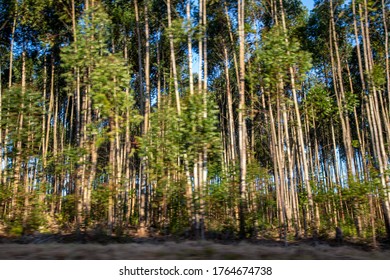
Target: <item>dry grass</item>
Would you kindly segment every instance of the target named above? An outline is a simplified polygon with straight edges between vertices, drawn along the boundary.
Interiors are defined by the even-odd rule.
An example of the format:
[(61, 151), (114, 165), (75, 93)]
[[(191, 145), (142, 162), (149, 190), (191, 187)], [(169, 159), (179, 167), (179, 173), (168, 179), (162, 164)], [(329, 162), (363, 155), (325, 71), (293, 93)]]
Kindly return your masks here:
[(106, 260), (151, 259), (249, 259), (277, 260), (332, 259), (361, 259), (365, 260), (370, 259), (390, 259), (390, 250), (381, 251), (377, 250), (366, 251), (348, 246), (333, 247), (323, 244), (315, 246), (311, 246), (306, 244), (292, 245), (288, 246), (255, 244), (244, 242), (226, 245), (205, 241), (201, 242), (193, 241), (187, 241), (178, 243), (170, 241), (160, 243), (153, 243), (149, 242), (141, 243), (113, 244), (104, 245), (98, 244), (78, 244), (74, 243), (66, 244), (55, 243), (39, 244), (18, 244), (12, 243), (4, 244), (0, 244), (0, 259), (17, 259), (32, 260), (41, 259)]

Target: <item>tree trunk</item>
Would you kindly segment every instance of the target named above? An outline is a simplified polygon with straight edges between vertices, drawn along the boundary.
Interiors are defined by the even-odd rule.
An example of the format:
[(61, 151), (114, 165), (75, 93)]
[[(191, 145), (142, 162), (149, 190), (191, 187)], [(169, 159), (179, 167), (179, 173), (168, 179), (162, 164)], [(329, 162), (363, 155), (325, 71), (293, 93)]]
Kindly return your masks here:
[(246, 217), (247, 197), (246, 182), (247, 164), (246, 157), (247, 153), (246, 144), (245, 101), (245, 34), (244, 30), (245, 14), (245, 0), (238, 0), (238, 21), (239, 43), (239, 98), (238, 119), (239, 141), (240, 165), (240, 204), (239, 208), (240, 224), (240, 238), (244, 238), (246, 233), (246, 226), (245, 221)]

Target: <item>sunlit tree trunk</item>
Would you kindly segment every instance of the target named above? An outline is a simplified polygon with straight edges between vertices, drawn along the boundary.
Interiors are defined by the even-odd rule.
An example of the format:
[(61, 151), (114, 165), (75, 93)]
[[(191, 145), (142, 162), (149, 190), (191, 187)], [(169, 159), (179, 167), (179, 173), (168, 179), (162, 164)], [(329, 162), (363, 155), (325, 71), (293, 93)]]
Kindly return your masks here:
[(228, 128), (229, 142), (228, 140), (229, 146), (229, 154), (230, 164), (234, 167), (236, 159), (236, 141), (235, 139), (236, 135), (234, 122), (233, 105), (231, 89), (230, 81), (229, 66), (229, 61), (227, 47), (224, 43), (223, 45), (224, 59), (224, 67), (226, 83), (226, 92), (228, 111)]
[[(301, 117), (296, 89), (295, 80), (295, 72), (292, 66), (290, 66), (289, 69), (291, 88), (293, 99), (296, 119), (297, 123), (297, 127), (298, 145), (302, 160), (303, 177), (303, 181), (307, 192), (308, 198), (309, 210), (309, 214), (311, 221), (312, 232), (315, 237), (318, 232), (318, 222), (316, 219), (314, 212), (314, 201), (311, 187), (309, 177), (309, 171), (307, 158), (305, 148), (305, 144), (303, 136), (303, 129), (301, 121)], [(280, 5), (282, 24), (285, 35), (285, 41), (288, 46), (289, 44), (287, 34), (287, 29), (285, 19), (284, 9), (282, 0), (280, 0)], [(286, 54), (289, 55), (289, 53)]]
[(246, 181), (247, 167), (246, 155), (247, 156), (246, 142), (245, 103), (245, 33), (244, 29), (245, 15), (245, 0), (238, 0), (238, 22), (239, 44), (239, 96), (238, 119), (239, 148), (240, 162), (240, 204), (239, 208), (240, 218), (240, 237), (244, 239), (246, 228), (245, 221), (246, 217), (247, 197)]
[[(190, 95), (194, 97), (194, 87), (193, 70), (193, 66), (192, 59), (193, 61), (192, 50), (192, 34), (191, 5), (191, 1), (187, 0), (186, 9), (187, 31), (187, 37), (188, 59), (189, 77), (189, 81)], [(190, 227), (194, 227), (196, 222), (195, 207), (193, 196), (193, 190), (190, 173), (188, 159), (186, 153), (184, 159), (186, 177), (187, 181), (186, 190), (186, 200), (187, 210), (189, 222)]]
[[(385, 174), (385, 170), (387, 170), (389, 165), (389, 157), (386, 151), (385, 144), (386, 140), (384, 134), (386, 133), (382, 130), (388, 130), (389, 121), (384, 110), (379, 110), (378, 94), (381, 94), (371, 76), (369, 74), (368, 85), (368, 95), (367, 110), (372, 136), (372, 141), (374, 153), (376, 156), (376, 164), (380, 175), (381, 187), (380, 191), (381, 197), (381, 203), (387, 236), (390, 237), (390, 199), (389, 184), (390, 180), (388, 175)], [(359, 4), (359, 14), (361, 21), (361, 26), (363, 43), (365, 68), (368, 73), (373, 73), (374, 63), (371, 47), (369, 27), (369, 21), (367, 1), (364, 0), (364, 2)]]
[(168, 21), (168, 27), (169, 31), (168, 33), (170, 50), (170, 54), (171, 62), (172, 72), (174, 83), (174, 89), (176, 101), (176, 106), (178, 115), (180, 116), (181, 114), (181, 104), (180, 99), (178, 82), (177, 71), (176, 58), (174, 44), (174, 37), (172, 29), (172, 25), (171, 6), (171, 1), (167, 0)]

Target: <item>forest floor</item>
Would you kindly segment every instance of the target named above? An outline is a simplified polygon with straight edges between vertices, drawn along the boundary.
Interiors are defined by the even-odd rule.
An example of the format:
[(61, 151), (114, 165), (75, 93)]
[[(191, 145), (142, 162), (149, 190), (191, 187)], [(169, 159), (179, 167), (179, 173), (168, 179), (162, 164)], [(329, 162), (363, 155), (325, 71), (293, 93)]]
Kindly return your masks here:
[(350, 259), (364, 260), (375, 259), (390, 260), (390, 246), (386, 243), (379, 243), (376, 249), (363, 242), (344, 240), (343, 244), (337, 244), (333, 239), (315, 241), (308, 239), (304, 239), (286, 243), (278, 240), (262, 239), (241, 241), (235, 240), (213, 240), (199, 241), (169, 238), (140, 238), (97, 236), (85, 235), (81, 237), (74, 234), (61, 235), (53, 234), (39, 234), (20, 237), (10, 237), (0, 236), (0, 260), (40, 260), (44, 259), (101, 260), (155, 259), (159, 260), (192, 259), (204, 260), (211, 259), (225, 260), (234, 259), (273, 260), (329, 260)]

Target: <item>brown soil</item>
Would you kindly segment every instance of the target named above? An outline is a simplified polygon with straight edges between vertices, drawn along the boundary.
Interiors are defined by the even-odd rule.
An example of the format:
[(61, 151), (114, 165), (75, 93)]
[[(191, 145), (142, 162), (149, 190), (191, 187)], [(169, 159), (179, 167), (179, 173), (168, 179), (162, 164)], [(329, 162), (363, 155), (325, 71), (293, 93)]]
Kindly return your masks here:
[(348, 243), (338, 246), (332, 242), (303, 240), (298, 242), (289, 243), (286, 247), (284, 243), (270, 240), (244, 241), (227, 241), (223, 242), (207, 241), (195, 241), (160, 239), (139, 239), (102, 237), (93, 239), (89, 237), (77, 238), (75, 236), (42, 235), (38, 236), (26, 236), (22, 238), (0, 238), (0, 259), (22, 259), (26, 260), (49, 259), (55, 259), (114, 260), (143, 259), (202, 259), (246, 259), (283, 260), (328, 259), (332, 260), (339, 259), (390, 259), (390, 249), (373, 249), (363, 244)]

